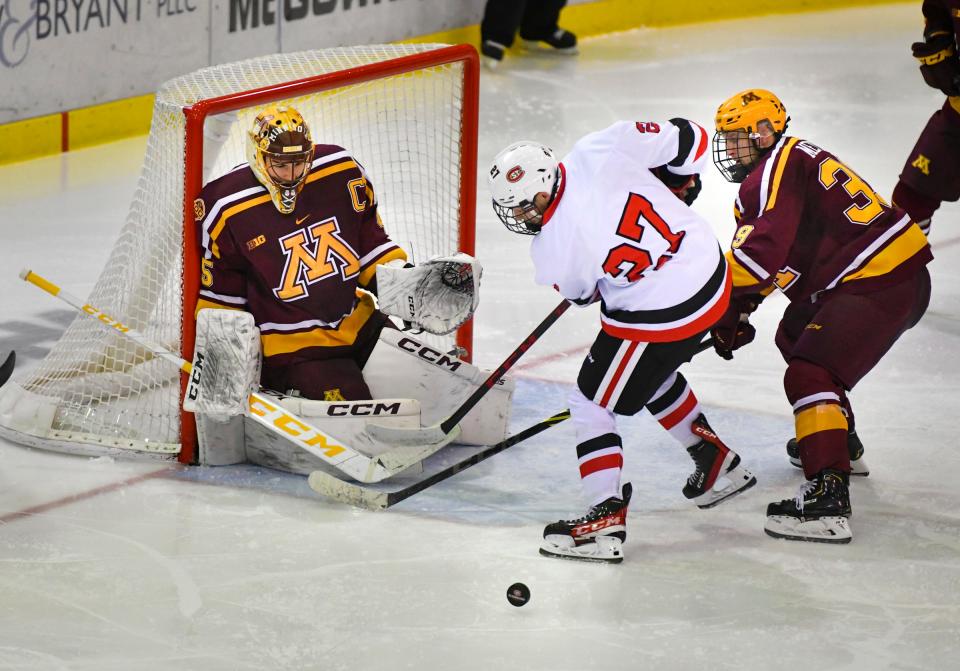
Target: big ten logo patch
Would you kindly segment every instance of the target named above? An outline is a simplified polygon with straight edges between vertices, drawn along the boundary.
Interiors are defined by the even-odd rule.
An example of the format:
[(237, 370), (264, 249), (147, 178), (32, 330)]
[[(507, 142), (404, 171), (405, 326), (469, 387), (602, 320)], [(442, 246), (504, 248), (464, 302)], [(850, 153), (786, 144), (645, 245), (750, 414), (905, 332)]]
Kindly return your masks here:
[(266, 243), (266, 236), (262, 234), (250, 240), (246, 243), (247, 249), (251, 251)]

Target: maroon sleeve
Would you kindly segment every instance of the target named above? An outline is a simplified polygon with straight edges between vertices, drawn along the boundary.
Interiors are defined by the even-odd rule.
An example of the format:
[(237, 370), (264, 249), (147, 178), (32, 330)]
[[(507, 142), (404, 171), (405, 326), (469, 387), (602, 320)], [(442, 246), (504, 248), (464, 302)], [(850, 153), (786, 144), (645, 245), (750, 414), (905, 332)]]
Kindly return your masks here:
[(733, 269), (734, 289), (750, 286), (750, 291), (756, 291), (758, 285), (768, 285), (783, 266), (794, 242), (803, 214), (806, 185), (806, 166), (802, 152), (792, 151), (796, 138), (784, 138), (768, 159), (752, 173), (741, 190), (741, 201), (744, 205), (737, 231), (731, 245), (732, 257), (736, 264)]
[[(247, 309), (247, 286), (243, 259), (237, 252), (234, 241), (225, 228), (215, 240), (207, 239), (204, 235), (204, 229), (201, 221), (197, 228), (198, 239), (200, 246), (200, 288), (196, 311), (205, 308)], [(210, 228), (212, 230), (219, 221), (219, 216)], [(204, 200), (203, 192), (199, 200)]]
[(360, 245), (361, 269), (358, 282), (361, 287), (370, 288), (375, 291), (375, 278), (376, 266), (394, 260), (407, 260), (407, 255), (397, 244), (393, 242), (385, 230), (384, 223), (379, 216), (377, 200), (373, 186), (364, 173), (365, 181), (364, 195), (366, 208), (361, 217), (360, 230)]

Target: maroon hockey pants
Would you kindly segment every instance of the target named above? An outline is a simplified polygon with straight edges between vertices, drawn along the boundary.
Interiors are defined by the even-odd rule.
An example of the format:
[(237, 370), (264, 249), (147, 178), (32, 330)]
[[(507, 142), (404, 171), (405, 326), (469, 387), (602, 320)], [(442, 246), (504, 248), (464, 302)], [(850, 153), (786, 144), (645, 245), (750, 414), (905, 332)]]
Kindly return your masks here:
[[(855, 287), (839, 291), (816, 303), (792, 303), (787, 309), (777, 331), (776, 343), (788, 365), (784, 380), (785, 392), (796, 414), (817, 403), (835, 403), (843, 407), (851, 428), (853, 417), (846, 394), (876, 365), (902, 334), (917, 323), (927, 308), (930, 294), (930, 276), (924, 266), (915, 274), (899, 284), (862, 294), (854, 293)], [(835, 427), (798, 437), (804, 470), (808, 479), (826, 467), (849, 472), (849, 456), (846, 443), (846, 427)]]

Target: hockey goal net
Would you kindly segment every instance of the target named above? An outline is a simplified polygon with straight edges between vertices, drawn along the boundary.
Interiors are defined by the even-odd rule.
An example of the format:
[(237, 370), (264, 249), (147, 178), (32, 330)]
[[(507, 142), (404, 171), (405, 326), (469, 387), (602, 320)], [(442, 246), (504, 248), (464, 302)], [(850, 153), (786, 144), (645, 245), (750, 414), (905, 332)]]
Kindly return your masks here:
[[(165, 83), (157, 93), (143, 167), (125, 224), (87, 303), (190, 360), (200, 264), (194, 236), (194, 200), (203, 184), (246, 161), (245, 135), (259, 109), (280, 100), (298, 108), (310, 124), (314, 141), (342, 145), (363, 164), (377, 191), (380, 212), (389, 235), (417, 261), (456, 251), (474, 252), (478, 83), (478, 57), (472, 46), (420, 45), (375, 45), (272, 55), (203, 69)], [(85, 315), (79, 315), (39, 366), (0, 389), (0, 434), (27, 445), (80, 454), (139, 454), (191, 462), (196, 451), (193, 418), (179, 409), (183, 383), (179, 370)], [(432, 338), (431, 344), (446, 351), (457, 345), (471, 350), (471, 321), (453, 336)]]

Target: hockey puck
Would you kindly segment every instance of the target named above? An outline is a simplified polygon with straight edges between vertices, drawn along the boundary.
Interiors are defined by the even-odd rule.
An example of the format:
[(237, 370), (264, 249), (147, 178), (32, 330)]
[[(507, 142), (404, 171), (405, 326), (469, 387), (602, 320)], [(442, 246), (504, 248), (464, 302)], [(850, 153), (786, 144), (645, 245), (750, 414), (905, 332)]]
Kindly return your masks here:
[(508, 588), (506, 596), (510, 604), (516, 607), (520, 607), (526, 604), (530, 598), (530, 590), (525, 584), (517, 582)]

